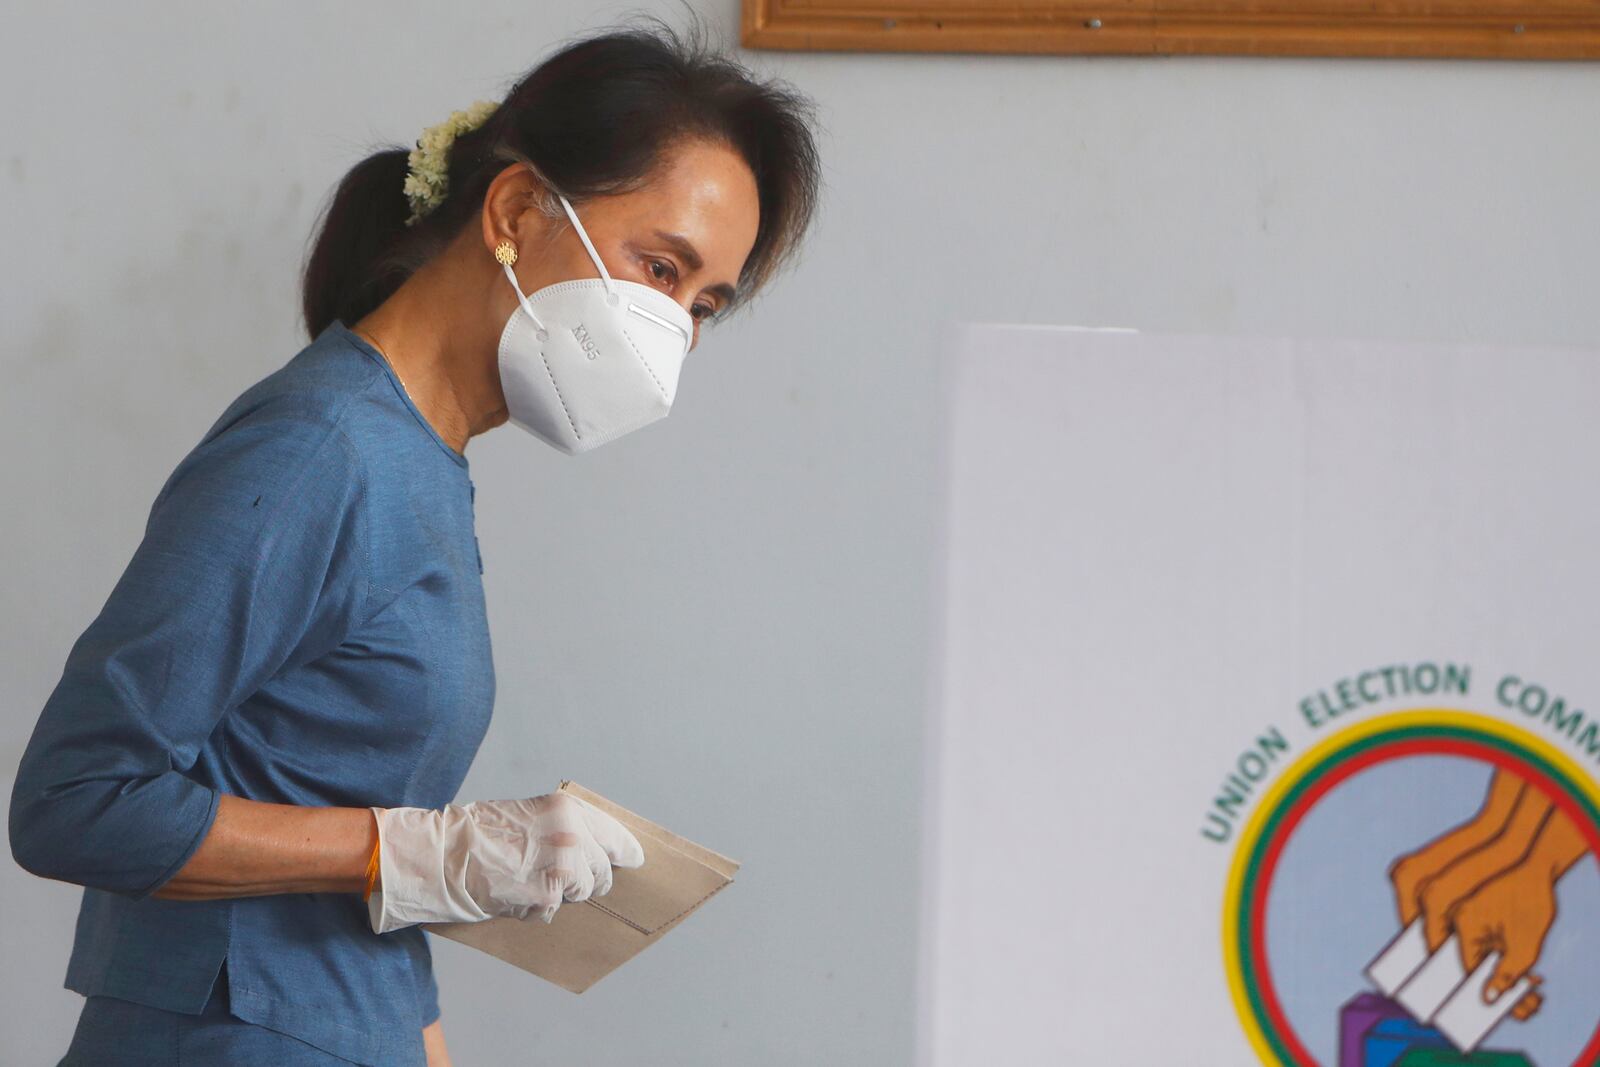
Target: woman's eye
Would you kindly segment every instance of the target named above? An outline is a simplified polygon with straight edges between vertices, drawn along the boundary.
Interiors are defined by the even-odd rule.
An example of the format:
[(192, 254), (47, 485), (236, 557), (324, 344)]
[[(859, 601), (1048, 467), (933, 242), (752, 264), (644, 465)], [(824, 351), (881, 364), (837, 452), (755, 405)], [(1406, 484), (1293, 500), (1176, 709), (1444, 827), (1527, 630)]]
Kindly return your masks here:
[[(649, 269), (656, 280), (663, 280), (670, 279), (675, 282), (677, 278), (676, 268), (669, 262), (656, 259), (648, 260)], [(704, 304), (694, 304), (691, 309), (691, 316), (698, 322), (714, 317), (715, 307)]]

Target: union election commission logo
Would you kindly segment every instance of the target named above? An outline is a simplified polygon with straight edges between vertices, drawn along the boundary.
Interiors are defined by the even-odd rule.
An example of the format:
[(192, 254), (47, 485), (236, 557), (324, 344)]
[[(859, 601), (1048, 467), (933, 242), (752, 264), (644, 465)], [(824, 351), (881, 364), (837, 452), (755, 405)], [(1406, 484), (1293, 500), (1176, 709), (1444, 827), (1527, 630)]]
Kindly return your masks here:
[[(1231, 994), (1244, 1029), (1264, 1063), (1311, 1067), (1439, 1067), (1444, 1064), (1555, 1067), (1600, 1064), (1600, 792), (1593, 774), (1551, 742), (1563, 736), (1592, 764), (1600, 761), (1600, 726), (1539, 689), (1532, 704), (1521, 693), (1536, 688), (1504, 675), (1496, 692), (1499, 715), (1441, 706), (1377, 714), (1350, 726), (1310, 700), (1300, 708), (1311, 728), (1331, 734), (1296, 756), (1278, 729), (1261, 739), (1258, 764), (1241, 759), (1236, 785), (1251, 785), (1252, 808), (1223, 834), (1224, 817), (1210, 812), (1206, 836), (1233, 848), (1223, 901), (1223, 959)], [(1462, 667), (1462, 685), (1451, 696), (1468, 695), (1470, 668)]]

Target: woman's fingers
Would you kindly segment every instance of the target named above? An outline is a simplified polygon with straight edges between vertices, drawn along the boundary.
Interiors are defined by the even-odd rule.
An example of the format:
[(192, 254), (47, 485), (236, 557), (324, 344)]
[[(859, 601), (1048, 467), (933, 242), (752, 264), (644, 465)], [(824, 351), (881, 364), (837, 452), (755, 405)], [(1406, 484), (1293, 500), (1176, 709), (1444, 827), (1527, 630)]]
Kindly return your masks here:
[(592, 868), (585, 857), (580, 854), (575, 857), (575, 866), (567, 875), (563, 896), (565, 900), (574, 902), (586, 899), (593, 894), (596, 883), (596, 879)]
[(594, 877), (592, 896), (602, 896), (609, 892), (613, 884), (612, 868), (607, 854), (591, 834), (584, 834), (583, 851), (590, 870)]
[[(489, 869), (502, 869), (504, 876), (484, 895), (499, 902), (500, 913), (522, 918), (536, 917), (549, 924), (563, 902), (577, 902), (607, 893), (614, 887), (613, 867), (639, 867), (646, 860), (640, 840), (614, 817), (578, 797), (560, 792), (518, 801), (483, 803), (474, 827), (479, 858)], [(508, 847), (520, 836), (520, 848)], [(512, 831), (520, 823), (521, 835)]]
[(589, 831), (577, 806), (569, 803), (555, 804), (550, 811), (549, 828), (539, 836), (540, 853), (536, 865), (545, 876), (549, 891), (559, 899), (575, 901), (587, 898), (594, 888), (595, 878), (588, 857), (587, 840)]
[(632, 868), (642, 866), (645, 861), (644, 851), (638, 839), (625, 827), (613, 817), (580, 798), (574, 797), (594, 838), (606, 855), (610, 864), (617, 867)]

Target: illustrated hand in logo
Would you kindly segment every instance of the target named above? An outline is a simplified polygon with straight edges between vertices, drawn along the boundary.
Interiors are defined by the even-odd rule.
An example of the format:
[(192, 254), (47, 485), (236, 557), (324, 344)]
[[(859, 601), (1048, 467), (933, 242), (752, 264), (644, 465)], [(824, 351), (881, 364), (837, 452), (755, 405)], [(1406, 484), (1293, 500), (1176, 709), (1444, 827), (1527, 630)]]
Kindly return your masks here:
[[(1588, 851), (1588, 844), (1566, 812), (1553, 808), (1546, 817), (1528, 854), (1515, 866), (1486, 883), (1455, 907), (1452, 918), (1454, 929), (1460, 934), (1463, 962), (1470, 972), (1491, 950), (1503, 955), (1484, 993), (1490, 1001), (1509, 988), (1536, 963), (1557, 913), (1554, 888), (1557, 881)], [(1525, 1019), (1538, 1005), (1519, 1015), (1533, 993), (1529, 993), (1512, 1014)]]
[[(1402, 928), (1409, 926), (1423, 912), (1422, 889), (1454, 863), (1491, 842), (1500, 834), (1509, 820), (1526, 785), (1519, 777), (1497, 769), (1482, 807), (1473, 818), (1413, 852), (1396, 859), (1389, 870), (1395, 893)], [(1428, 944), (1430, 951), (1441, 945), (1447, 935), (1440, 936), (1436, 922), (1428, 927)]]
[[(1403, 926), (1421, 915), (1429, 952), (1437, 950), (1453, 932), (1458, 933), (1463, 965), (1469, 973), (1493, 950), (1502, 956), (1484, 994), (1491, 1002), (1535, 966), (1556, 913), (1554, 884), (1587, 850), (1587, 843), (1572, 821), (1546, 795), (1509, 771), (1497, 769), (1482, 807), (1473, 818), (1412, 853), (1399, 857), (1389, 869)], [(1517, 1003), (1512, 1016), (1525, 1021), (1543, 1001), (1539, 992), (1529, 992)]]

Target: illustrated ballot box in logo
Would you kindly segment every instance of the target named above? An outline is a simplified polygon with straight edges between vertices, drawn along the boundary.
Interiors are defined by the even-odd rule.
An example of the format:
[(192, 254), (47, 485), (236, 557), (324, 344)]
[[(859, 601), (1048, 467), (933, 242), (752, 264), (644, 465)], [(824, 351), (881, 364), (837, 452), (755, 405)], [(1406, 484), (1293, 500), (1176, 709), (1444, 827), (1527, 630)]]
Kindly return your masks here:
[(1340, 1013), (1340, 1047), (1338, 1067), (1445, 1067), (1531, 1067), (1529, 1060), (1520, 1052), (1483, 1049), (1465, 1053), (1456, 1050), (1449, 1039), (1436, 1028), (1417, 1022), (1403, 1006), (1379, 994), (1363, 992), (1346, 1003)]
[(1366, 1040), (1378, 1023), (1392, 1019), (1404, 1019), (1407, 1014), (1404, 1009), (1386, 997), (1373, 993), (1362, 993), (1353, 998), (1343, 1006), (1340, 1012), (1340, 1038), (1338, 1067), (1368, 1067)]
[(1440, 1033), (1432, 1028), (1416, 1022), (1408, 1017), (1394, 1017), (1378, 1021), (1363, 1039), (1363, 1067), (1394, 1067), (1414, 1051), (1436, 1051), (1449, 1049), (1450, 1045)]
[(1398, 1063), (1396, 1067), (1441, 1067), (1465, 1065), (1478, 1065), (1482, 1067), (1529, 1067), (1530, 1062), (1522, 1053), (1508, 1052), (1482, 1051), (1464, 1054), (1438, 1049), (1418, 1049), (1407, 1052)]

